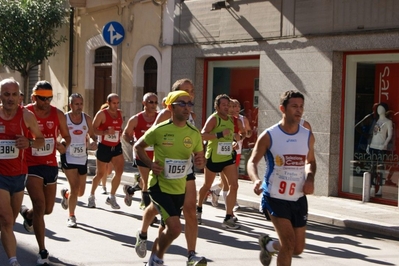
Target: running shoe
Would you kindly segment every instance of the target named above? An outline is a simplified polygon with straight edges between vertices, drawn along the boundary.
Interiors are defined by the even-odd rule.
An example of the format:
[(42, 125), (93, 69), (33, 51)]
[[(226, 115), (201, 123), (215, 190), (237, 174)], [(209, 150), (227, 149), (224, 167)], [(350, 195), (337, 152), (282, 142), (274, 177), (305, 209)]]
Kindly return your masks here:
[(117, 203), (115, 197), (109, 198), (111, 197), (107, 197), (106, 202), (106, 204), (111, 206), (112, 209), (120, 209), (120, 207)]
[(215, 192), (217, 191), (211, 191), (211, 195), (212, 199), (211, 202), (212, 206), (217, 207), (219, 203), (218, 204), (219, 197), (220, 195)]
[(151, 255), (149, 260), (147, 264), (145, 265), (150, 266), (164, 266), (164, 264), (163, 260), (156, 260), (153, 255)]
[(68, 199), (66, 197), (66, 192), (69, 190), (66, 188), (62, 188), (60, 192), (61, 192), (61, 197), (62, 197), (61, 201), (61, 205), (63, 209), (67, 210), (68, 208)]
[(128, 190), (131, 186), (128, 185), (124, 185), (123, 188), (123, 190), (125, 194), (124, 201), (126, 205), (130, 207), (132, 203), (132, 199), (134, 194), (130, 195), (128, 191)]
[(140, 258), (144, 258), (146, 256), (147, 250), (147, 240), (141, 239), (140, 236), (140, 230), (137, 230), (136, 235), (136, 240), (135, 249), (136, 253)]
[(11, 266), (21, 266), (18, 261), (14, 261), (14, 262), (9, 265)]
[(106, 195), (107, 194), (107, 190), (106, 186), (102, 186), (101, 190), (101, 194)]
[(197, 256), (194, 254), (192, 255), (190, 255), (187, 262), (187, 266), (207, 266), (207, 261), (205, 257), (201, 256)]
[(93, 195), (89, 196), (88, 201), (88, 207), (91, 208), (96, 208), (95, 197), (96, 196)]
[(200, 226), (202, 223), (202, 212), (198, 212), (197, 210), (196, 215), (197, 221)]
[(20, 209), (20, 213), (24, 220), (23, 225), (26, 231), (28, 232), (32, 232), (34, 231), (33, 226), (33, 219), (28, 219), (27, 216), (27, 212), (29, 209), (24, 205), (22, 205)]
[(263, 234), (259, 236), (259, 245), (261, 249), (259, 257), (261, 262), (263, 266), (269, 266), (273, 255), (275, 254), (274, 252), (270, 252), (266, 249), (266, 245), (271, 241), (272, 241), (272, 238), (268, 237), (270, 236), (266, 234)]
[(233, 208), (234, 213), (235, 212), (239, 210), (240, 208), (240, 204), (239, 206), (238, 202), (236, 202), (234, 207)]
[(67, 227), (74, 228), (78, 227), (77, 226), (76, 217), (74, 216), (70, 216), (67, 221)]
[(38, 257), (36, 266), (43, 265), (49, 265), (50, 261), (49, 260), (49, 254), (47, 250), (45, 249), (44, 249), (40, 251), (37, 256)]
[(226, 228), (224, 229), (235, 230), (240, 228), (240, 226), (235, 223), (237, 222), (235, 222), (233, 217), (232, 217), (228, 220), (224, 220), (222, 224), (222, 227)]

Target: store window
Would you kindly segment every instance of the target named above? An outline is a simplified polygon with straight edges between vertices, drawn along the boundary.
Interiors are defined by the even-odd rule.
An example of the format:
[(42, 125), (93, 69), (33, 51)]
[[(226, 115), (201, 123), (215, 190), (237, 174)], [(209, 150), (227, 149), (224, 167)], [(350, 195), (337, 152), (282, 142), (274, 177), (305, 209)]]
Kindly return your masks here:
[(345, 109), (343, 155), (342, 192), (358, 195), (362, 195), (363, 189), (363, 174), (368, 171), (371, 175), (370, 188), (370, 195), (372, 201), (396, 205), (398, 198), (399, 160), (399, 68), (399, 53), (381, 53), (377, 54), (345, 54), (346, 63), (345, 84)]
[(241, 160), (240, 159), (239, 170), (240, 178), (244, 179), (248, 179), (246, 168), (246, 164), (249, 158), (252, 149), (257, 139), (258, 115), (259, 76), (259, 58), (253, 59), (249, 59), (235, 59), (231, 60), (217, 59), (208, 60), (205, 62), (207, 70), (207, 80), (206, 93), (207, 97), (206, 102), (206, 118), (214, 112), (214, 100), (218, 94), (228, 94), (232, 99), (237, 99), (240, 104), (241, 109), (240, 114), (248, 118), (253, 133), (251, 137), (244, 140), (242, 147)]

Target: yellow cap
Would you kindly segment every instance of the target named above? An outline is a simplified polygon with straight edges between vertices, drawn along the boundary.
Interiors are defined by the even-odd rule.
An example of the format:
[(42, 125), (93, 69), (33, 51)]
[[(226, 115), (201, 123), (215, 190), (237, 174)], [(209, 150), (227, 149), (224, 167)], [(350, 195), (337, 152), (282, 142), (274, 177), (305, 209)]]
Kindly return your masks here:
[(169, 93), (166, 99), (165, 103), (166, 105), (170, 105), (176, 101), (176, 99), (182, 96), (190, 96), (187, 92), (180, 90), (176, 91), (174, 91)]

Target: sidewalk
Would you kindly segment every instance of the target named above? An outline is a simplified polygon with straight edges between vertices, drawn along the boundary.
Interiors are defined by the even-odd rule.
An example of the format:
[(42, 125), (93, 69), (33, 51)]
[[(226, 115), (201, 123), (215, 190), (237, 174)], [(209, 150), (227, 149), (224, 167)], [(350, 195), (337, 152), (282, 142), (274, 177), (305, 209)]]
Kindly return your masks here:
[[(328, 197), (308, 195), (309, 213), (309, 221), (317, 222), (367, 231), (393, 237), (399, 238), (399, 209), (398, 207), (372, 203), (364, 203), (360, 201), (333, 197)], [(253, 193), (253, 186), (251, 181), (243, 180), (240, 179), (237, 200), (240, 206), (250, 208), (259, 209), (260, 196)], [(122, 177), (122, 183), (132, 183), (134, 179), (134, 174), (138, 173), (137, 169), (132, 167), (130, 163), (126, 161), (124, 173)], [(90, 174), (95, 174), (95, 157), (89, 154), (89, 170)], [(204, 174), (196, 173), (197, 189), (204, 183)]]

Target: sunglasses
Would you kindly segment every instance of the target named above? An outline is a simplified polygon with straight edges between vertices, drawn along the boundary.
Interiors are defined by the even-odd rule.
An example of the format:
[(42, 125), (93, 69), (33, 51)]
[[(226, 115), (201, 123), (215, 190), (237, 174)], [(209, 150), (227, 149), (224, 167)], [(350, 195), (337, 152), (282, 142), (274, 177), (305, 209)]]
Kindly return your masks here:
[(172, 105), (177, 105), (181, 107), (187, 107), (185, 106), (191, 107), (195, 106), (193, 105), (195, 104), (190, 101), (188, 102), (181, 101), (176, 102), (172, 103)]
[(148, 100), (147, 103), (152, 104), (158, 104), (158, 101), (154, 101)]
[(42, 102), (49, 100), (47, 101), (52, 101), (53, 97), (54, 96), (46, 97), (45, 97), (37, 95), (35, 96), (42, 101), (44, 101)]

